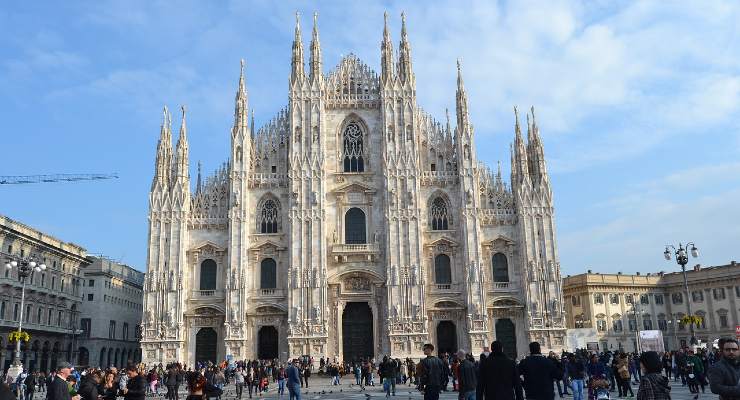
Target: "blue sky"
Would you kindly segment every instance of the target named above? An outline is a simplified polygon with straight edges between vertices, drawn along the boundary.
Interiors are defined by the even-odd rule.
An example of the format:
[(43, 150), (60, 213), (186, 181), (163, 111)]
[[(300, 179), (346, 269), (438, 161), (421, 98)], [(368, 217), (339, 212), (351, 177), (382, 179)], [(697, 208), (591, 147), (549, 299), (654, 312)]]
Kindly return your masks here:
[(49, 233), (143, 269), (146, 258), (148, 192), (151, 182), (162, 107), (187, 104), (191, 167), (200, 159), (208, 172), (226, 160), (240, 58), (246, 59), (247, 86), (259, 126), (286, 104), (295, 10), (303, 14), (304, 39), (308, 39), (312, 12), (318, 12), (325, 71), (337, 64), (342, 55), (353, 52), (378, 71), (384, 9), (390, 13), (393, 38), (399, 40), (401, 10), (406, 12), (420, 106), (441, 120), (455, 102), (455, 59), (461, 56), (480, 158), (493, 166), (499, 159), (508, 171), (508, 145), (513, 137), (513, 106), (536, 106), (555, 196), (560, 257), (564, 275), (590, 270), (607, 272), (668, 271), (677, 267), (661, 258), (664, 244), (695, 240), (702, 253), (697, 262), (712, 266), (740, 258), (740, 42), (740, 4), (710, 0), (698, 2), (529, 1), (319, 2), (188, 2), (184, 1), (14, 2), (0, 8), (0, 138), (3, 160), (0, 175), (63, 173), (119, 172), (119, 180), (69, 184), (44, 184), (0, 187), (0, 212)]

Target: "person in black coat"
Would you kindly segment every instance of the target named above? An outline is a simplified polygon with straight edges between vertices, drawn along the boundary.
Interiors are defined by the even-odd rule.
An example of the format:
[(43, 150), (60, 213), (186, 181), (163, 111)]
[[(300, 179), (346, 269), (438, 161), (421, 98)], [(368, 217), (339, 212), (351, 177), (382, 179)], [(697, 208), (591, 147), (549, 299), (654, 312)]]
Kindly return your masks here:
[(96, 373), (91, 373), (83, 377), (79, 387), (78, 392), (82, 399), (80, 400), (98, 400), (99, 392), (99, 387), (101, 380), (100, 376)]
[(553, 400), (555, 396), (553, 380), (557, 378), (557, 370), (555, 365), (552, 361), (541, 354), (540, 344), (537, 342), (532, 342), (529, 346), (531, 354), (523, 360), (519, 365), (519, 371), (524, 379), (524, 388), (527, 399), (548, 400)]
[(478, 373), (478, 381), (476, 398), (479, 400), (489, 400), (493, 399), (500, 400), (522, 400), (523, 396), (521, 383), (515, 362), (507, 357), (503, 352), (502, 342), (494, 341), (491, 346), (492, 352), (480, 361)]
[(126, 386), (123, 390), (123, 395), (125, 400), (145, 400), (146, 390), (146, 379), (138, 373), (137, 367), (132, 365), (126, 368), (126, 372), (128, 379)]
[(71, 374), (72, 365), (63, 361), (58, 363), (57, 368), (57, 372), (52, 381), (48, 386), (47, 396), (47, 400), (79, 400), (81, 399), (79, 395), (71, 396), (67, 381), (67, 377)]

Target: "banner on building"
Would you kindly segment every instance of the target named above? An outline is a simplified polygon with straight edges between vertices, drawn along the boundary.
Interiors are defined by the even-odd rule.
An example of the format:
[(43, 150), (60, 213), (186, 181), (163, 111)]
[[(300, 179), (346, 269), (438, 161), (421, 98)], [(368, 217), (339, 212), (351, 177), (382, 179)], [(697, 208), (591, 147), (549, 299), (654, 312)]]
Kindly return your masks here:
[(568, 351), (574, 351), (578, 349), (587, 349), (589, 343), (594, 343), (598, 344), (599, 339), (597, 330), (594, 328), (579, 328), (575, 329), (567, 329), (566, 334), (566, 346)]
[(661, 330), (646, 330), (644, 331), (638, 331), (638, 337), (639, 349), (641, 352), (650, 351), (655, 351), (659, 353), (664, 352), (665, 350), (664, 342)]

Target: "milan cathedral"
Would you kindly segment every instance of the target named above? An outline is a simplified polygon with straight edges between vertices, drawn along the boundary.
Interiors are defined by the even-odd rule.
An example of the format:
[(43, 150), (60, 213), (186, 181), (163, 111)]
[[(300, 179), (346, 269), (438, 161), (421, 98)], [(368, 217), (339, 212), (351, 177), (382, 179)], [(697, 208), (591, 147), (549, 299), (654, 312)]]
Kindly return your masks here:
[(148, 253), (141, 346), (144, 363), (188, 362), (299, 357), (305, 355), (349, 360), (390, 355), (401, 358), (421, 358), (423, 343), (432, 342), (441, 353), (461, 349), (478, 353), (493, 340), (503, 341), (506, 352), (515, 357), (526, 353), (528, 341), (539, 341), (545, 349), (559, 350), (563, 346), (565, 330), (552, 192), (539, 130), (533, 111), (527, 113), (525, 141), (515, 109), (510, 185), (503, 181), (500, 164), (495, 172), (478, 161), (461, 67), (458, 61), (455, 117), (438, 121), (417, 105), (415, 77), (404, 15), (398, 51), (394, 50), (386, 16), (380, 48), (380, 75), (351, 53), (325, 74), (315, 14), (306, 69), (299, 17), (296, 22), (291, 61), (288, 105), (259, 129), (250, 118), (243, 61), (238, 83), (229, 158), (213, 175), (202, 179), (199, 165), (196, 182), (191, 184), (185, 111), (184, 107), (176, 147), (172, 146), (171, 116), (166, 107), (156, 154), (156, 167), (150, 194)]

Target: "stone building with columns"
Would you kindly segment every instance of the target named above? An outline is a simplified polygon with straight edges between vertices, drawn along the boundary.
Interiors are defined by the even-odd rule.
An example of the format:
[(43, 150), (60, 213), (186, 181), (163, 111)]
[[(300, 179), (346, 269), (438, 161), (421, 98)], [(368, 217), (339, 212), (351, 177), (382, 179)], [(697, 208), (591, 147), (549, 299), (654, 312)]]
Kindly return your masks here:
[[(526, 140), (515, 111), (510, 182), (478, 160), (462, 70), (458, 61), (454, 116), (437, 120), (418, 105), (410, 44), (403, 16), (398, 52), (394, 50), (387, 15), (380, 46), (380, 73), (376, 73), (355, 55), (344, 56), (336, 67), (325, 74), (315, 15), (306, 67), (301, 27), (297, 17), (291, 56), (288, 105), (260, 128), (248, 114), (248, 98), (244, 62), (239, 76), (228, 159), (214, 174), (202, 179), (200, 169), (191, 185), (186, 119), (184, 107), (177, 143), (173, 148), (170, 112), (165, 108), (150, 195), (147, 277), (145, 282), (141, 348), (144, 362), (199, 361), (284, 358), (305, 355), (351, 360), (390, 354), (398, 358), (422, 356), (421, 345), (431, 341), (440, 352), (467, 349), (478, 353), (494, 339), (501, 340), (510, 355), (526, 355), (528, 341), (539, 340), (546, 349), (561, 349), (565, 331), (552, 193), (539, 129), (533, 113), (527, 115)], [(455, 65), (450, 61), (450, 79), (454, 79)]]
[(690, 330), (688, 325), (679, 324), (679, 320), (688, 314), (687, 302), (691, 301), (692, 313), (702, 318), (702, 322), (695, 328), (695, 337), (703, 343), (711, 344), (720, 337), (735, 337), (735, 327), (740, 324), (740, 265), (733, 261), (725, 265), (706, 267), (697, 266), (687, 271), (690, 298), (686, 298), (682, 272), (637, 274), (637, 275), (589, 273), (566, 277), (563, 281), (563, 286), (568, 328), (596, 328), (600, 349), (634, 351), (637, 347), (637, 332), (641, 330), (662, 330), (664, 344), (667, 349), (676, 349), (690, 343)]
[[(48, 371), (56, 367), (57, 362), (64, 360), (77, 364), (79, 353), (77, 332), (79, 328), (81, 269), (89, 264), (85, 249), (73, 243), (66, 242), (8, 217), (0, 215), (0, 257), (3, 267), (0, 273), (0, 366), (4, 373), (12, 363), (16, 342), (8, 341), (8, 334), (18, 330), (19, 320), (23, 319), (22, 330), (30, 334), (30, 340), (21, 344), (21, 360), (26, 370)], [(5, 269), (7, 255), (26, 257), (32, 256), (48, 267), (44, 271), (34, 272), (25, 279), (25, 297), (21, 306), (21, 285), (17, 268)]]

